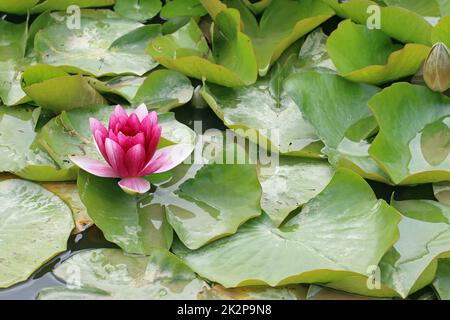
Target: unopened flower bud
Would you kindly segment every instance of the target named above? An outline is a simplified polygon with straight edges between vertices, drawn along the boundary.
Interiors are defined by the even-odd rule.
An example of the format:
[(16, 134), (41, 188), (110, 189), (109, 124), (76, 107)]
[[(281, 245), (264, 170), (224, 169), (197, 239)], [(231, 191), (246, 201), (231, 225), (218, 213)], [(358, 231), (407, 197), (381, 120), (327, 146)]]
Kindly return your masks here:
[(424, 64), (423, 74), (424, 80), (428, 87), (434, 91), (443, 92), (450, 88), (449, 82), (450, 80), (450, 53), (448, 48), (444, 43), (438, 42), (432, 48)]

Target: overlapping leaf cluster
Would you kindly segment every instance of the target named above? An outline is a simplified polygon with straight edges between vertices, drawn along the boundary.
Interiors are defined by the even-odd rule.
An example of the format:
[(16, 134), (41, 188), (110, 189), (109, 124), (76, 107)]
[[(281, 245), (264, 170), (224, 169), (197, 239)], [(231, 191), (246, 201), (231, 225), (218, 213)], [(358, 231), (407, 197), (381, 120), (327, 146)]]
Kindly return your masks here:
[[(66, 286), (42, 289), (39, 299), (319, 299), (345, 297), (418, 298), (432, 288), (434, 297), (450, 299), (450, 101), (447, 95), (431, 91), (420, 79), (420, 70), (433, 44), (440, 41), (450, 46), (450, 1), (407, 1), (333, 0), (171, 0), (107, 0), (21, 1), (3, 0), (0, 9), (7, 16), (0, 23), (0, 172), (0, 283), (2, 289), (25, 280), (44, 263), (65, 249), (70, 233), (78, 233), (95, 224), (117, 248), (90, 250), (75, 254), (52, 271)], [(261, 164), (182, 164), (167, 174), (147, 177), (154, 186), (151, 193), (140, 196), (125, 195), (114, 179), (99, 178), (77, 170), (69, 160), (70, 155), (98, 156), (90, 135), (89, 116), (106, 122), (114, 104), (121, 103), (131, 109), (141, 103), (158, 112), (163, 131), (161, 146), (179, 143), (195, 144), (199, 137), (187, 126), (177, 121), (171, 110), (182, 106), (191, 124), (201, 100), (224, 125), (240, 134), (250, 129), (256, 132), (249, 144), (270, 145), (280, 162), (270, 171)], [(376, 29), (366, 26), (374, 5), (378, 7), (380, 26)], [(75, 281), (71, 274), (74, 266), (81, 273)]]

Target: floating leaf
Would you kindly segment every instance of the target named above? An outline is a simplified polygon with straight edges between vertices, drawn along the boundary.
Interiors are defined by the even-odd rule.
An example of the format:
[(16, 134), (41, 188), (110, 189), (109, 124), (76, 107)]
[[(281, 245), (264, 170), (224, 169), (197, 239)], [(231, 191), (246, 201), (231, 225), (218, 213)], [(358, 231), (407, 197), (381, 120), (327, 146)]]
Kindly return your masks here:
[[(41, 291), (38, 298), (42, 300), (49, 299), (98, 299), (119, 300), (123, 299), (150, 300), (175, 300), (182, 299), (189, 300), (196, 299), (201, 292), (209, 286), (201, 280), (179, 259), (168, 251), (163, 249), (154, 248), (149, 251), (148, 256), (136, 256), (128, 255), (117, 249), (99, 249), (82, 252), (75, 255), (65, 261), (54, 270), (54, 274), (66, 283), (66, 287), (60, 288), (48, 288)], [(74, 269), (80, 277), (74, 277)]]
[(0, 288), (4, 288), (25, 280), (41, 265), (60, 252), (66, 249), (67, 240), (73, 228), (73, 222), (71, 212), (61, 199), (38, 185), (27, 181), (15, 179), (0, 182), (0, 200), (2, 204), (0, 211), (0, 219), (2, 223), (0, 234)]
[[(242, 18), (244, 33), (248, 35), (252, 41), (254, 47), (260, 76), (266, 75), (270, 67), (290, 45), (331, 17), (335, 14), (327, 5), (320, 1), (310, 0), (293, 1), (291, 0), (279, 0), (270, 2), (262, 15), (259, 24), (257, 19), (246, 5), (240, 0), (225, 0), (228, 7), (238, 9)], [(218, 0), (202, 0), (202, 2), (214, 20), (227, 8)]]
[(31, 9), (31, 13), (39, 13), (44, 12), (48, 10), (62, 11), (66, 11), (70, 6), (74, 5), (80, 8), (98, 7), (102, 7), (109, 6), (114, 4), (115, 0), (40, 0), (38, 4)]
[(114, 7), (115, 12), (124, 17), (130, 19), (144, 22), (152, 18), (158, 14), (162, 7), (162, 4), (160, 0), (116, 0)]
[(145, 103), (149, 109), (158, 109), (159, 112), (166, 112), (173, 108), (184, 104), (190, 101), (193, 95), (194, 89), (189, 79), (179, 72), (171, 70), (157, 70), (150, 74), (139, 88), (133, 100), (134, 104), (139, 105), (137, 104)]
[[(361, 82), (372, 84), (381, 84), (415, 74), (420, 68), (423, 62), (428, 55), (430, 48), (427, 46), (419, 44), (408, 44), (402, 48), (400, 45), (393, 43), (391, 39), (380, 30), (370, 30), (365, 26), (356, 24), (348, 20), (340, 23), (338, 27), (329, 37), (327, 43), (328, 52), (338, 71), (342, 76), (352, 81)], [(346, 43), (345, 47), (341, 43)]]
[(167, 1), (161, 11), (161, 16), (167, 19), (171, 19), (179, 17), (187, 17), (202, 16), (207, 13), (200, 1), (201, 0), (170, 0), (172, 1)]
[(68, 14), (55, 12), (49, 15), (50, 20), (45, 28), (38, 31), (35, 37), (35, 48), (37, 56), (39, 62), (56, 66), (61, 66), (67, 71), (73, 73), (81, 72), (89, 75), (102, 76), (108, 75), (127, 74), (141, 75), (152, 69), (157, 65), (145, 52), (145, 48), (150, 40), (160, 34), (160, 25), (149, 25), (145, 26), (137, 22), (122, 18), (110, 10), (82, 10), (80, 17), (80, 25), (71, 26)]
[(278, 287), (274, 288), (265, 286), (255, 286), (236, 288), (231, 288), (227, 289), (220, 285), (214, 285), (210, 290), (204, 291), (201, 297), (201, 300), (305, 300), (307, 288), (302, 286), (295, 285), (291, 286)]
[(377, 127), (376, 123), (373, 118), (367, 104), (370, 98), (380, 90), (373, 86), (355, 83), (344, 79), (337, 75), (308, 71), (290, 77), (286, 82), (285, 86), (288, 93), (296, 103), (327, 147), (322, 151), (328, 155), (330, 163), (338, 167), (346, 167), (355, 171), (364, 177), (384, 182), (390, 181), (385, 173), (381, 170), (373, 159), (368, 155), (369, 143), (365, 140)]
[(297, 72), (297, 66), (308, 61), (309, 57), (304, 60), (297, 58), (297, 51), (292, 52), (288, 50), (284, 55), (274, 66), (267, 76), (258, 80), (254, 85), (241, 88), (227, 88), (210, 84), (205, 85), (201, 91), (202, 96), (213, 110), (218, 117), (222, 119), (227, 127), (233, 129), (238, 134), (248, 138), (252, 141), (259, 144), (262, 148), (289, 155), (322, 158), (320, 151), (323, 146), (314, 129), (306, 119), (300, 110), (288, 95), (285, 89), (284, 80), (291, 74)]
[(208, 45), (200, 29), (194, 20), (190, 22), (171, 34), (156, 38), (149, 45), (148, 52), (158, 62), (168, 68), (176, 70), (188, 76), (230, 87), (249, 85), (256, 81), (257, 75), (256, 59), (253, 50), (250, 39), (239, 31), (240, 20), (238, 11), (229, 9), (220, 14), (216, 24), (217, 29), (214, 33), (213, 42), (214, 52), (210, 52)]
[[(376, 2), (368, 0), (351, 0), (341, 3), (337, 0), (322, 0), (331, 6), (336, 12), (340, 16), (344, 18), (349, 18), (360, 24), (373, 26), (378, 29), (377, 21), (382, 32), (391, 37), (404, 43), (417, 43), (426, 45), (430, 45), (430, 39), (432, 27), (425, 18), (416, 13), (400, 7), (394, 6), (389, 6), (385, 7), (379, 6)], [(376, 18), (379, 11), (379, 19)]]
[(296, 283), (306, 283), (325, 282), (339, 279), (352, 274), (365, 274), (368, 267), (377, 264), (384, 254), (398, 238), (397, 224), (400, 218), (399, 214), (382, 200), (377, 200), (370, 187), (361, 177), (346, 169), (339, 169), (325, 190), (303, 207), (302, 212), (287, 222), (279, 229), (274, 227), (269, 218), (265, 215), (247, 222), (232, 236), (218, 240), (198, 250), (191, 251), (175, 241), (174, 251), (195, 271), (203, 277), (228, 287), (266, 284), (273, 286)]
[(106, 100), (91, 86), (86, 78), (80, 75), (71, 75), (55, 67), (47, 65), (35, 65), (27, 69), (22, 75), (22, 86), (27, 95), (38, 105), (44, 108), (58, 112), (63, 110), (67, 110), (100, 104), (106, 104)]
[(442, 42), (443, 43), (448, 47), (450, 47), (450, 15), (448, 15), (441, 19), (440, 19), (439, 23), (433, 28), (431, 36), (432, 43)]
[(433, 282), (433, 286), (434, 288), (437, 292), (441, 300), (450, 300), (450, 259), (443, 259), (439, 261), (435, 279)]
[(97, 79), (93, 78), (88, 79), (89, 82), (96, 90), (105, 95), (107, 95), (110, 100), (115, 100), (111, 95), (116, 95), (126, 100), (131, 103), (140, 87), (146, 79), (145, 77), (131, 76), (119, 76), (111, 78), (105, 81), (101, 81)]
[(94, 224), (88, 213), (86, 208), (83, 204), (80, 199), (76, 183), (65, 182), (53, 183), (46, 183), (42, 183), (41, 186), (42, 186), (59, 197), (69, 206), (72, 211), (73, 219), (75, 223), (75, 228), (73, 232), (77, 234), (82, 232)]
[(124, 250), (129, 253), (146, 254), (150, 254), (154, 247), (170, 248), (172, 241), (172, 230), (166, 219), (163, 206), (150, 204), (152, 197), (151, 195), (139, 196), (131, 196), (125, 193), (118, 185), (116, 179), (110, 179), (97, 177), (81, 170), (78, 179), (78, 186), (81, 200), (86, 207), (91, 217), (95, 223), (103, 232), (106, 239), (117, 244)]
[(379, 264), (379, 271), (380, 279), (374, 279), (379, 281), (380, 289), (373, 288), (369, 290), (366, 285), (367, 279), (359, 277), (352, 277), (330, 284), (331, 287), (361, 294), (373, 296), (400, 296), (404, 298), (429, 284), (433, 281), (437, 266), (438, 258), (447, 256), (450, 251), (450, 207), (428, 200), (409, 200), (405, 201), (394, 201), (392, 205), (403, 214), (402, 220), (399, 224), (400, 238), (381, 260)]
[(397, 83), (385, 89), (370, 100), (369, 105), (380, 127), (380, 131), (369, 150), (370, 154), (390, 176), (393, 182), (397, 184), (411, 184), (443, 181), (450, 179), (450, 159), (449, 155), (450, 149), (450, 100), (445, 96), (434, 92), (423, 86), (417, 86), (406, 83)]
[(63, 170), (52, 160), (48, 154), (37, 147), (34, 143), (35, 138), (37, 134), (35, 130), (36, 124), (40, 113), (40, 109), (33, 109), (25, 107), (17, 108), (10, 108), (3, 106), (0, 109), (0, 172), (12, 172), (24, 178), (39, 181), (61, 181), (74, 179), (76, 175), (71, 170)]
[(330, 165), (326, 162), (321, 160), (305, 159), (286, 157), (281, 157), (279, 165), (275, 166), (272, 173), (267, 170), (260, 170), (259, 177), (263, 191), (261, 201), (261, 206), (264, 211), (272, 220), (278, 227), (291, 212), (306, 203), (320, 193), (329, 183), (333, 175), (334, 171)]
[[(261, 188), (257, 176), (256, 166), (240, 164), (210, 164), (203, 166), (194, 165), (178, 183), (170, 186), (158, 188), (154, 195), (153, 203), (158, 203), (165, 206), (168, 220), (183, 243), (191, 249), (196, 249), (216, 239), (235, 233), (238, 227), (246, 221), (261, 214), (260, 200), (261, 196)], [(179, 173), (184, 174), (183, 167)]]

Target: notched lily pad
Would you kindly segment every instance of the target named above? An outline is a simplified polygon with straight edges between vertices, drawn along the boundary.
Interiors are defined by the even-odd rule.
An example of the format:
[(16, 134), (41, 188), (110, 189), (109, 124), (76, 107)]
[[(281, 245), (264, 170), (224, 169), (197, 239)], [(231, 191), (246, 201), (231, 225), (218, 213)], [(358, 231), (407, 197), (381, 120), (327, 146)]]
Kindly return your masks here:
[(60, 198), (36, 184), (23, 180), (12, 179), (0, 182), (0, 200), (2, 204), (0, 212), (0, 288), (4, 288), (25, 280), (40, 266), (58, 253), (66, 249), (67, 240), (74, 226), (70, 209)]
[(246, 223), (232, 236), (218, 240), (200, 249), (193, 251), (188, 249), (178, 242), (174, 243), (173, 251), (179, 256), (195, 271), (203, 277), (228, 287), (252, 285), (266, 285), (275, 286), (287, 284), (325, 282), (339, 279), (352, 274), (365, 274), (369, 266), (378, 264), (381, 258), (398, 238), (397, 224), (401, 218), (398, 212), (381, 200), (377, 200), (370, 186), (358, 175), (346, 169), (339, 169), (325, 190), (305, 205), (302, 211), (278, 229), (265, 214)]
[(450, 132), (448, 128), (450, 124), (450, 101), (448, 97), (432, 91), (424, 86), (417, 86), (406, 83), (397, 83), (385, 89), (370, 100), (369, 105), (380, 127), (380, 131), (369, 150), (370, 154), (389, 175), (395, 184), (413, 184), (445, 181), (450, 179)]
[(378, 85), (412, 75), (417, 72), (428, 55), (430, 48), (424, 45), (411, 43), (403, 46), (393, 43), (391, 39), (380, 30), (374, 29), (372, 30), (363, 25), (358, 25), (349, 20), (340, 23), (338, 27), (329, 37), (327, 43), (328, 52), (338, 71), (342, 76), (352, 81), (361, 82)]

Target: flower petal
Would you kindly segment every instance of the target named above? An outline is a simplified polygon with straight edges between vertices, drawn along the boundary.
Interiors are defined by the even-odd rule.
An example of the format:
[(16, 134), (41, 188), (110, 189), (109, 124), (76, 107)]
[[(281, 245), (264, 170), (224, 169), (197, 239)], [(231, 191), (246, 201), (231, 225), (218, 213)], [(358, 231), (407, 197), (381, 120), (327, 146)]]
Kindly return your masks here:
[(90, 119), (89, 117), (89, 121), (92, 134), (96, 134), (95, 133), (98, 129), (102, 134), (107, 135), (108, 130), (104, 127), (103, 123), (96, 119), (91, 117)]
[(125, 163), (127, 167), (129, 176), (138, 176), (139, 173), (142, 169), (145, 163), (145, 150), (142, 144), (136, 144), (127, 151), (125, 157)]
[(105, 141), (105, 145), (106, 153), (108, 158), (108, 162), (113, 169), (118, 173), (120, 177), (129, 177), (127, 169), (125, 165), (125, 153), (118, 143), (108, 138)]
[(139, 178), (133, 177), (135, 178), (125, 178), (119, 181), (119, 186), (127, 193), (132, 194), (136, 194), (136, 193), (140, 194), (145, 193), (150, 190), (151, 187), (150, 182), (143, 178)]
[(108, 136), (108, 132), (104, 133), (104, 132), (100, 130), (96, 130), (93, 135), (95, 144), (96, 144), (98, 151), (105, 159), (107, 158), (104, 142), (107, 136)]
[(178, 144), (157, 150), (153, 158), (151, 159), (140, 173), (139, 175), (142, 176), (148, 175), (154, 173), (159, 173), (167, 171), (173, 168), (185, 160), (192, 152), (194, 147), (192, 145), (184, 144)]
[(69, 156), (69, 159), (76, 165), (85, 171), (97, 176), (102, 177), (111, 178), (115, 178), (119, 177), (118, 173), (110, 166), (107, 164), (98, 160), (86, 157), (80, 156)]
[(140, 104), (133, 113), (137, 115), (137, 116), (141, 123), (148, 114), (149, 114), (148, 111), (147, 106), (144, 104)]
[(147, 140), (147, 147), (146, 154), (147, 158), (146, 161), (149, 162), (154, 156), (157, 149), (157, 147), (160, 141), (162, 129), (159, 125), (156, 125), (151, 136), (150, 140)]

